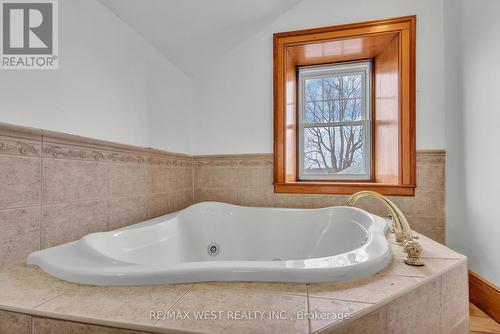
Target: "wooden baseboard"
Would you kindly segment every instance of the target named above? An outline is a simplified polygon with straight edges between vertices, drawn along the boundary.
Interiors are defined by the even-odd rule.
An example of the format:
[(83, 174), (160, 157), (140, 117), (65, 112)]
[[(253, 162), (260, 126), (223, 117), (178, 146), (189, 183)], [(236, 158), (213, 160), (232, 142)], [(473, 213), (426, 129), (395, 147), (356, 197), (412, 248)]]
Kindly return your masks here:
[(500, 323), (500, 289), (492, 283), (487, 280), (479, 275), (473, 272), (469, 271), (469, 298), (470, 302), (471, 302), (498, 322)]

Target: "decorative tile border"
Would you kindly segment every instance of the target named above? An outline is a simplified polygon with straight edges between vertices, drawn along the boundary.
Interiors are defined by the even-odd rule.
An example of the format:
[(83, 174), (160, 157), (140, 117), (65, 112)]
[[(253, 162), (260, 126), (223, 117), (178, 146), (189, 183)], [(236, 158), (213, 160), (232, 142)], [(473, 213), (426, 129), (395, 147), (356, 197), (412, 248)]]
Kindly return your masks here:
[(241, 166), (250, 167), (269, 166), (273, 165), (273, 154), (235, 154), (233, 155), (223, 155), (201, 156), (194, 156), (194, 161), (195, 167), (234, 167)]
[[(194, 156), (195, 167), (217, 167), (226, 166), (230, 167), (237, 166), (273, 166), (273, 154), (268, 154), (265, 153), (261, 154), (244, 154), (222, 155)], [(421, 164), (444, 164), (446, 155), (445, 150), (417, 150), (417, 162)]]
[(180, 167), (191, 167), (193, 166), (193, 162), (192, 158), (166, 158), (150, 157), (148, 158), (147, 159), (147, 163), (151, 165), (163, 166)]
[(89, 149), (81, 147), (62, 146), (51, 144), (44, 144), (43, 149), (43, 153), (44, 157), (47, 157), (59, 159), (68, 159), (92, 161), (109, 162), (136, 163), (143, 163), (146, 161), (144, 157), (140, 155), (126, 154), (119, 152), (112, 152), (101, 150)]
[(36, 157), (41, 155), (38, 148), (30, 142), (12, 139), (6, 139), (0, 137), (0, 154), (10, 154), (26, 156), (34, 156)]

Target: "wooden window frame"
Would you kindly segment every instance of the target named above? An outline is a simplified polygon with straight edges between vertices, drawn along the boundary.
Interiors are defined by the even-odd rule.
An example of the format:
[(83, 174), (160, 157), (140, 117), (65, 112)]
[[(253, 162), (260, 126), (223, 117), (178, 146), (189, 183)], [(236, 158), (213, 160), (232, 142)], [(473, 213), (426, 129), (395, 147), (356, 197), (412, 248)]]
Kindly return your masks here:
[[(414, 196), (416, 185), (416, 22), (416, 16), (404, 17), (296, 31), (277, 33), (273, 35), (274, 55), (274, 188), (276, 193), (330, 194), (350, 194), (362, 190), (373, 190), (385, 195)], [(372, 80), (373, 93), (372, 98), (373, 114), (372, 149), (373, 154), (372, 165), (374, 175), (373, 180), (353, 181), (334, 180), (330, 181), (299, 180), (297, 164), (297, 112), (297, 67), (370, 59), (374, 61)]]

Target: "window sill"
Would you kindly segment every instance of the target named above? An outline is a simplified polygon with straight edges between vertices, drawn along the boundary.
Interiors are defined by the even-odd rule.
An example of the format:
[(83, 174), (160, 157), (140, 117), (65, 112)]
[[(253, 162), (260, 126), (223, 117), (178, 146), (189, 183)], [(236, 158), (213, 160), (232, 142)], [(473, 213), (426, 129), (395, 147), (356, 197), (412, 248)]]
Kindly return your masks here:
[(301, 181), (297, 182), (274, 183), (274, 192), (277, 193), (311, 194), (322, 194), (349, 195), (359, 191), (366, 190), (375, 191), (383, 195), (390, 196), (415, 196), (415, 185), (404, 185), (386, 184), (369, 182), (328, 182)]

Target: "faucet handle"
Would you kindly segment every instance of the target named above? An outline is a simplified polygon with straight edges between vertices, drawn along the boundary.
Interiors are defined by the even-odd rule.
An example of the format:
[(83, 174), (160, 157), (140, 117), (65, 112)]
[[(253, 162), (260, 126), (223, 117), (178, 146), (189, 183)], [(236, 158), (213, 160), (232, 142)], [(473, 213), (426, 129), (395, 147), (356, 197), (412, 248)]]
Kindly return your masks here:
[(407, 255), (404, 260), (405, 263), (409, 265), (416, 266), (423, 266), (424, 264), (421, 258), (422, 253), (422, 249), (421, 245), (417, 242), (413, 240), (409, 240), (405, 243), (404, 248), (404, 250)]

